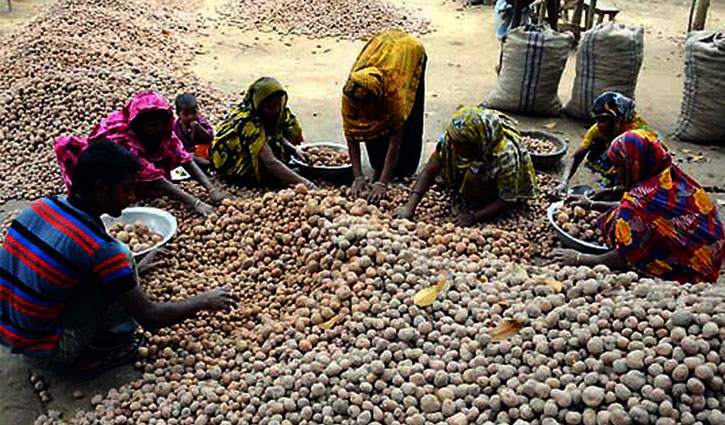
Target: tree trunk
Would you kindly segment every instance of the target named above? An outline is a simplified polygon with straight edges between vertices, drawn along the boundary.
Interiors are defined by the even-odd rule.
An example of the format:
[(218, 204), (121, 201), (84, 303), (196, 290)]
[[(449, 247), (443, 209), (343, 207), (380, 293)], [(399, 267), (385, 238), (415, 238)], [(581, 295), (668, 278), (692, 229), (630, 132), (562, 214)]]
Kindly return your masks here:
[(694, 19), (692, 29), (696, 31), (704, 30), (706, 21), (708, 9), (710, 4), (710, 0), (698, 0), (697, 3)]

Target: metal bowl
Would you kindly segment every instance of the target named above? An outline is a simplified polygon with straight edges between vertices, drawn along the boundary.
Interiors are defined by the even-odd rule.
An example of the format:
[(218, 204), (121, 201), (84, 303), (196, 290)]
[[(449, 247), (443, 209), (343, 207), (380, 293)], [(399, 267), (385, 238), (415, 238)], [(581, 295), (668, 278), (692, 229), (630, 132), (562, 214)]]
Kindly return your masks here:
[(520, 133), (525, 136), (547, 140), (552, 142), (556, 147), (555, 151), (550, 153), (544, 154), (532, 152), (529, 152), (535, 169), (539, 170), (543, 170), (551, 168), (557, 165), (567, 153), (569, 142), (553, 134), (547, 132), (536, 130), (524, 130)]
[(594, 189), (591, 186), (587, 185), (575, 185), (577, 186), (572, 186), (569, 190), (569, 194), (574, 195), (582, 195), (588, 197), (589, 197), (594, 193)]
[(135, 258), (139, 258), (167, 243), (174, 235), (177, 228), (177, 221), (172, 215), (165, 211), (157, 208), (149, 207), (131, 207), (123, 210), (122, 215), (116, 218), (105, 214), (100, 217), (103, 222), (106, 229), (119, 222), (128, 223), (132, 223), (136, 221), (141, 221), (152, 230), (158, 233), (162, 236), (162, 240), (157, 244), (151, 247), (133, 254)]
[(592, 254), (602, 254), (610, 251), (607, 247), (580, 240), (570, 235), (560, 227), (556, 221), (555, 217), (559, 208), (563, 205), (563, 202), (557, 202), (550, 205), (547, 212), (547, 216), (550, 223), (553, 227), (559, 238), (563, 246), (569, 248), (585, 253)]
[[(299, 169), (301, 174), (308, 178), (319, 179), (332, 182), (340, 182), (352, 180), (353, 174), (352, 165), (348, 164), (339, 166), (313, 166), (303, 162), (293, 157), (290, 162)], [(300, 146), (303, 151), (313, 147), (326, 147), (339, 152), (349, 153), (347, 146), (340, 144), (328, 142), (319, 142), (317, 143), (306, 143)]]

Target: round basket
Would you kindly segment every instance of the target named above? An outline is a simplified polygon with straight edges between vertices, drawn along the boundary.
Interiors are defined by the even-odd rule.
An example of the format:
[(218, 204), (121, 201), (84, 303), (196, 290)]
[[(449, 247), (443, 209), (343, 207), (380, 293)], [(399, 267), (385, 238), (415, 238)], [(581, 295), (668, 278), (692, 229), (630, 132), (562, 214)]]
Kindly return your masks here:
[(555, 218), (558, 210), (563, 204), (563, 202), (557, 202), (550, 205), (547, 212), (548, 219), (558, 236), (563, 246), (569, 248), (585, 253), (592, 254), (602, 254), (610, 251), (607, 247), (592, 243), (580, 240), (570, 235), (559, 226)]
[(141, 221), (152, 230), (158, 233), (162, 236), (162, 240), (157, 244), (151, 247), (133, 254), (136, 259), (140, 258), (152, 251), (159, 248), (168, 242), (174, 235), (177, 228), (177, 222), (174, 216), (163, 210), (157, 208), (147, 207), (131, 207), (123, 210), (121, 217), (112, 217), (105, 214), (100, 217), (106, 229), (119, 222), (126, 223), (133, 223), (136, 221)]
[(532, 152), (529, 152), (535, 169), (540, 170), (545, 170), (553, 167), (560, 163), (561, 159), (566, 155), (568, 148), (568, 142), (557, 136), (547, 132), (536, 130), (525, 130), (520, 132), (525, 138), (526, 136), (551, 141), (556, 147), (554, 152), (544, 154)]
[[(352, 164), (347, 164), (339, 166), (313, 166), (303, 162), (293, 157), (291, 161), (294, 166), (299, 169), (300, 173), (307, 178), (320, 179), (330, 182), (337, 183), (343, 183), (351, 181), (353, 177)], [(320, 142), (316, 143), (305, 143), (300, 147), (304, 151), (312, 147), (326, 147), (339, 152), (349, 153), (347, 146), (340, 144), (328, 142)]]

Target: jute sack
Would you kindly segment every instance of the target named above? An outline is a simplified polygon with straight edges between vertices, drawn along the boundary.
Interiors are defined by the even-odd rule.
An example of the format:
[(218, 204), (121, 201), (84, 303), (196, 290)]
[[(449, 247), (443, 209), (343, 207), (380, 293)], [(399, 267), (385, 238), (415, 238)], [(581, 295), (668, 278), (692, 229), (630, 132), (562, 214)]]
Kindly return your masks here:
[(594, 100), (604, 92), (613, 91), (634, 99), (636, 86), (644, 55), (644, 32), (642, 27), (634, 28), (614, 23), (599, 24), (582, 35), (577, 54), (576, 65), (576, 73), (571, 98), (565, 108), (566, 114), (578, 119), (591, 120), (591, 110)]
[(518, 27), (510, 32), (506, 37), (502, 47), (502, 59), (497, 88), (492, 92), (484, 103), (488, 107), (500, 110), (531, 115), (555, 115), (561, 113), (562, 103), (558, 96), (558, 89), (568, 56), (573, 44), (573, 35), (553, 32), (547, 25), (539, 26)]
[(706, 31), (692, 32), (688, 37), (685, 49), (685, 70), (683, 99), (680, 114), (674, 129), (674, 136), (684, 141), (708, 144), (725, 144), (725, 34)]

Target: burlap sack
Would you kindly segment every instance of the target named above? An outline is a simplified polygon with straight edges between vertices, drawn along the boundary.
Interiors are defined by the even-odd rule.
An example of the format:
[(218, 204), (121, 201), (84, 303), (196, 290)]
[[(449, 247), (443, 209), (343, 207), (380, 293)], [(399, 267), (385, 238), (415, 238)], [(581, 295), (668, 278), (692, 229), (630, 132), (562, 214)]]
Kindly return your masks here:
[(573, 41), (573, 35), (553, 32), (547, 25), (534, 27), (518, 27), (507, 35), (502, 47), (503, 51), (497, 87), (483, 104), (494, 109), (530, 115), (555, 115), (561, 113), (562, 103), (558, 96), (558, 88)]
[(591, 120), (591, 110), (594, 100), (604, 92), (613, 91), (634, 99), (636, 86), (644, 55), (644, 32), (642, 28), (633, 28), (614, 23), (599, 24), (582, 35), (577, 54), (576, 73), (571, 98), (565, 108), (565, 113), (575, 118), (586, 120)]
[(685, 71), (683, 99), (680, 114), (674, 129), (674, 136), (685, 141), (708, 144), (725, 144), (725, 34), (708, 31), (700, 31), (689, 34), (685, 49)]

